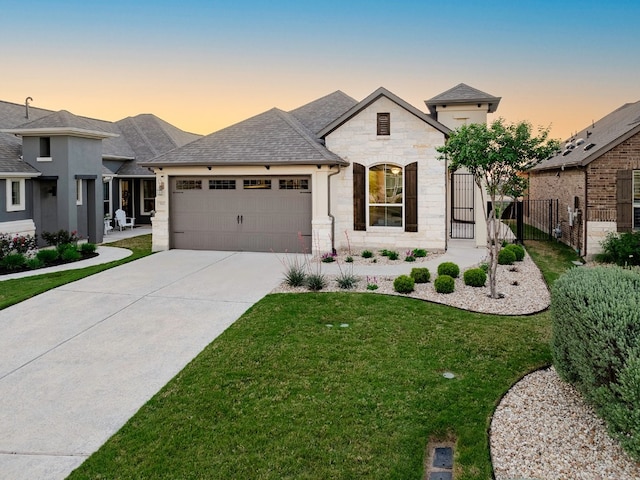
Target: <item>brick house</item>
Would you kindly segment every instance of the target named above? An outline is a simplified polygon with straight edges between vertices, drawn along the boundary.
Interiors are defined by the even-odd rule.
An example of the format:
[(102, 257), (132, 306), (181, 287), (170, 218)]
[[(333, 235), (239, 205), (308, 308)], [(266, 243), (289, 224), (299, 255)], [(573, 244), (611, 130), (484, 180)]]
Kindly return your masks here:
[(602, 251), (600, 243), (609, 232), (626, 232), (640, 229), (640, 101), (626, 104), (579, 132), (567, 141), (562, 150), (555, 156), (544, 161), (529, 171), (529, 199), (557, 199), (559, 203), (559, 221), (562, 241), (575, 248), (581, 256), (590, 257)]

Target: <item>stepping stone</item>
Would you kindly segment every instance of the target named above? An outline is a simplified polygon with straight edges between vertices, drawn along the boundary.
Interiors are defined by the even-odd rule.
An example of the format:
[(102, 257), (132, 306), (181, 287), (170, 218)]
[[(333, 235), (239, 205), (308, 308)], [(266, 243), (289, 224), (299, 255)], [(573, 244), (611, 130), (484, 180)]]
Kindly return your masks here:
[(432, 472), (429, 477), (429, 480), (452, 480), (452, 473), (450, 472)]
[(453, 468), (453, 449), (449, 447), (443, 447), (439, 448), (435, 448), (435, 452), (434, 457), (433, 466), (438, 468), (451, 469)]

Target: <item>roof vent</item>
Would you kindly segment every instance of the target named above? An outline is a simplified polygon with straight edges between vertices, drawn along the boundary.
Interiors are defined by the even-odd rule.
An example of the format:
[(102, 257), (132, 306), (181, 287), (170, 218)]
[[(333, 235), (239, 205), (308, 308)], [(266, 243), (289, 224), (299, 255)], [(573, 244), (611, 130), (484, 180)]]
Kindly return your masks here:
[(575, 146), (573, 142), (574, 141), (569, 141), (571, 142), (566, 143), (565, 148), (565, 150), (570, 150), (576, 147)]
[(565, 150), (562, 154), (562, 156), (565, 156), (571, 153), (573, 151), (570, 149)]
[(587, 151), (593, 148), (596, 144), (594, 143), (590, 143), (588, 144), (584, 147), (584, 151)]
[(580, 138), (576, 140), (575, 145), (578, 146), (579, 146), (585, 143), (585, 140), (582, 138)]

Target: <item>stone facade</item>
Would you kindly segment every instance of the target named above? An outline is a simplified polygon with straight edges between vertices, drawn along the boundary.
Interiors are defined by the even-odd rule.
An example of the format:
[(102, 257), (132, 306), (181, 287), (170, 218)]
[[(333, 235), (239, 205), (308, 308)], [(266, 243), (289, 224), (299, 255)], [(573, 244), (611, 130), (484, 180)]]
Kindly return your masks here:
[[(346, 249), (349, 243), (352, 248), (383, 248), (403, 250), (413, 248), (423, 248), (443, 251), (446, 247), (446, 162), (438, 160), (435, 148), (444, 144), (444, 134), (384, 96), (364, 109), (325, 138), (327, 148), (351, 164), (337, 175), (330, 178), (331, 191), (330, 212), (335, 217), (335, 249)], [(405, 167), (414, 162), (418, 162), (418, 232), (406, 232), (400, 227), (377, 227), (368, 225), (366, 231), (354, 231), (353, 192), (353, 163), (359, 163), (367, 167), (386, 163)], [(378, 137), (376, 129), (377, 113), (390, 112), (391, 124), (391, 135)]]

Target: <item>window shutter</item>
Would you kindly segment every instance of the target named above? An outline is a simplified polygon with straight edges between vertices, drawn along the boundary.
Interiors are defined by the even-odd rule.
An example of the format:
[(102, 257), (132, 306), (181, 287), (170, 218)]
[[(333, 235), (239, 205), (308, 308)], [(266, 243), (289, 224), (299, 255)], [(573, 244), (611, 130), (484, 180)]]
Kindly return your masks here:
[(353, 163), (353, 205), (354, 223), (353, 227), (355, 231), (362, 231), (366, 230), (366, 195), (365, 168), (363, 164)]
[(616, 190), (617, 200), (617, 215), (616, 220), (618, 232), (630, 232), (632, 228), (633, 211), (632, 204), (633, 200), (632, 183), (633, 170), (621, 170), (617, 172)]
[(377, 113), (377, 135), (383, 135), (387, 136), (390, 135), (390, 113)]
[(417, 161), (406, 166), (404, 175), (405, 181), (404, 189), (405, 193), (405, 232), (417, 232), (418, 230), (417, 194), (418, 188), (418, 177), (417, 179), (418, 166)]

